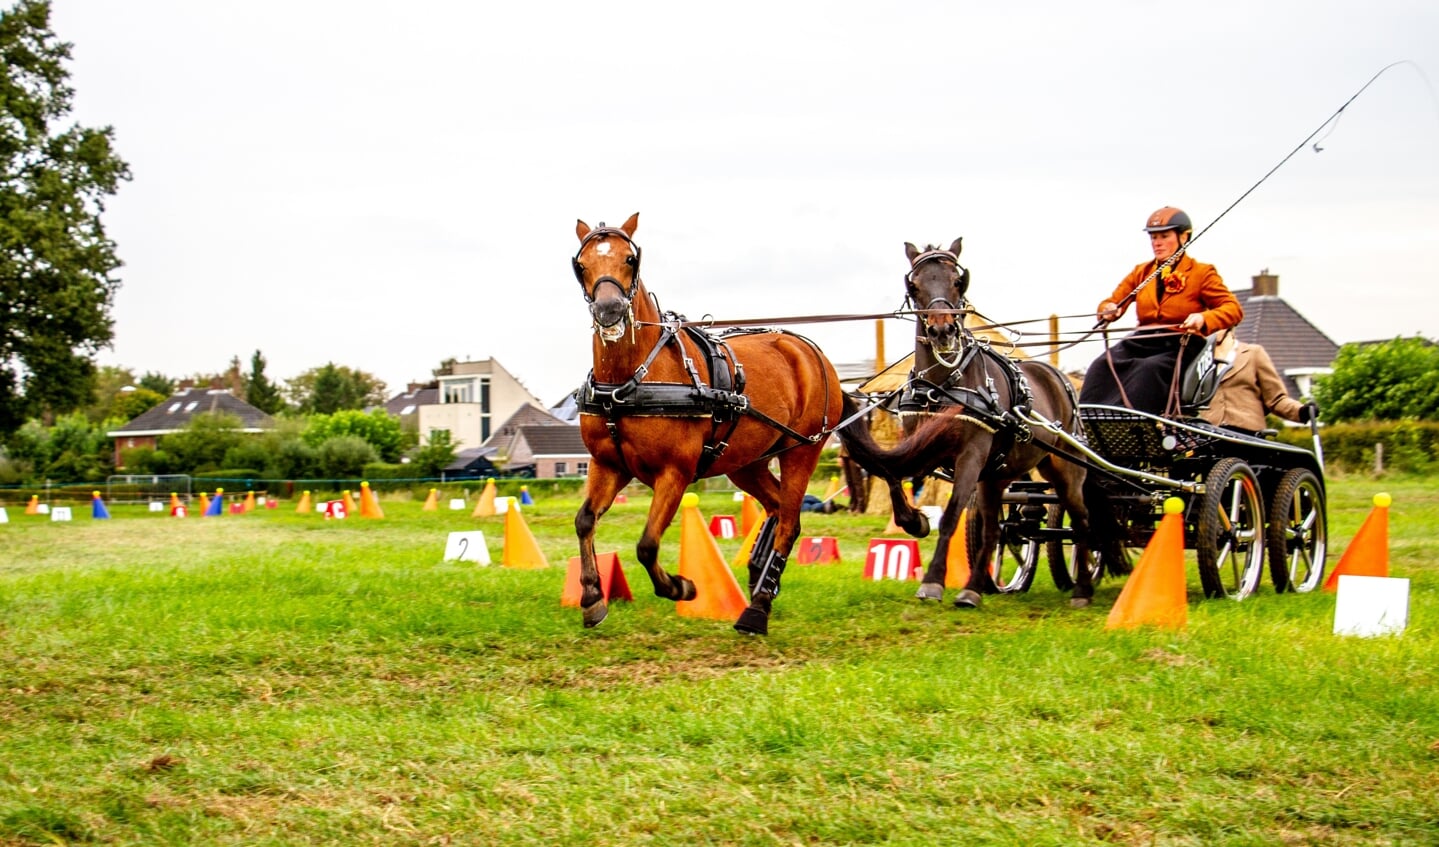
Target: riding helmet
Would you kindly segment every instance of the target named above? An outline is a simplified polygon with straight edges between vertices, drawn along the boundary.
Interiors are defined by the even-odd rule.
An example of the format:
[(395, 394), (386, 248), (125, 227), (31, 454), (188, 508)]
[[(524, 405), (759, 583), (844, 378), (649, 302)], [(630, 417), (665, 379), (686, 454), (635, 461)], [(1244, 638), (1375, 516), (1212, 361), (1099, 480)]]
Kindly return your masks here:
[(1147, 219), (1144, 232), (1151, 233), (1175, 230), (1181, 234), (1192, 231), (1192, 224), (1188, 215), (1182, 210), (1175, 207), (1166, 206), (1152, 213)]

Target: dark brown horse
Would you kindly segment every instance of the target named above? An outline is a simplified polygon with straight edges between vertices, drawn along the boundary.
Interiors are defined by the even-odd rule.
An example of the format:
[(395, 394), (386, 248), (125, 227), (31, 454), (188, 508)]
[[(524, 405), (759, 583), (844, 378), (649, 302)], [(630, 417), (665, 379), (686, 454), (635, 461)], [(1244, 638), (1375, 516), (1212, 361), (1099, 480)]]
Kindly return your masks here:
[[(802, 500), (832, 426), (838, 423), (844, 397), (835, 368), (813, 343), (792, 333), (766, 330), (712, 336), (683, 326), (681, 316), (662, 312), (640, 278), (641, 250), (633, 240), (638, 214), (617, 228), (576, 222), (579, 248), (572, 263), (593, 320), (593, 368), (581, 394), (581, 433), (591, 458), (584, 502), (575, 519), (580, 549), (583, 623), (592, 628), (608, 615), (593, 551), (595, 526), (625, 484), (636, 478), (655, 494), (636, 551), (659, 597), (679, 601), (696, 597), (693, 581), (664, 571), (657, 562), (660, 540), (675, 515), (687, 486), (699, 478), (724, 475), (759, 502), (768, 516), (755, 542), (749, 566), (750, 603), (734, 625), (741, 632), (764, 634), (790, 550), (798, 535)], [(772, 461), (779, 463), (779, 477), (769, 470)]]
[[(863, 426), (851, 426), (840, 432), (852, 457), (869, 471), (888, 481), (896, 523), (914, 536), (928, 534), (928, 520), (908, 502), (899, 480), (944, 468), (952, 473), (953, 491), (940, 522), (938, 543), (917, 596), (925, 600), (943, 597), (948, 550), (962, 513), (974, 493), (983, 535), (978, 559), (971, 564), (969, 581), (954, 601), (956, 606), (978, 608), (983, 594), (998, 590), (988, 566), (999, 539), (1001, 498), (1008, 485), (1035, 470), (1052, 485), (1060, 506), (1069, 512), (1076, 540), (1075, 562), (1087, 562), (1088, 521), (1082, 493), (1086, 469), (1047, 448), (1062, 447), (1054, 433), (1025, 421), (1031, 412), (1074, 433), (1079, 427), (1075, 397), (1067, 379), (1051, 366), (1033, 359), (1017, 363), (991, 350), (987, 343), (975, 337), (963, 324), (969, 275), (958, 261), (963, 239), (956, 239), (946, 251), (933, 244), (921, 252), (912, 244), (904, 244), (911, 268), (906, 277), (907, 299), (922, 317), (923, 331), (917, 334), (914, 369), (899, 403), (906, 436), (890, 450), (879, 448)], [(1092, 577), (1087, 567), (1077, 567), (1071, 606), (1087, 606), (1093, 594)]]

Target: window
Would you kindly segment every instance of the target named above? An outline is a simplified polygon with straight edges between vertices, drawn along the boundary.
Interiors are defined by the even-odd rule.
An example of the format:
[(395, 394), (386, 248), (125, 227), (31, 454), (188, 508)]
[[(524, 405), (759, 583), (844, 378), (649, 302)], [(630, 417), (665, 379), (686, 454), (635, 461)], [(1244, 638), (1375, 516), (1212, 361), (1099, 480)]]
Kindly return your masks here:
[(185, 407), (185, 412), (192, 412), (198, 405), (198, 401), (190, 401)]
[(556, 476), (564, 476), (567, 472), (567, 462), (563, 461), (556, 461), (554, 471)]
[(430, 444), (434, 443), (436, 438), (439, 437), (449, 438), (451, 433), (449, 429), (430, 429), (427, 440)]
[(465, 383), (450, 383), (445, 386), (445, 403), (467, 403), (472, 402), (472, 385), (467, 382)]
[(588, 471), (589, 463), (585, 461), (579, 461), (576, 470), (578, 476), (588, 476)]

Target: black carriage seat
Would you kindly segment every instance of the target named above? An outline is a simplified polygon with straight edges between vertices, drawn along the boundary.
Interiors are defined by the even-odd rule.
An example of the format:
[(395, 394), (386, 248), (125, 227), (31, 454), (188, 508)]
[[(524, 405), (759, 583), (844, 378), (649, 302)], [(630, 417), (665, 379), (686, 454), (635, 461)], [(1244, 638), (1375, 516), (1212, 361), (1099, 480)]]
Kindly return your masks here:
[(1202, 351), (1181, 375), (1180, 396), (1180, 411), (1183, 416), (1196, 417), (1209, 405), (1217, 392), (1221, 377), (1233, 361), (1215, 357), (1215, 352), (1221, 332), (1204, 338)]

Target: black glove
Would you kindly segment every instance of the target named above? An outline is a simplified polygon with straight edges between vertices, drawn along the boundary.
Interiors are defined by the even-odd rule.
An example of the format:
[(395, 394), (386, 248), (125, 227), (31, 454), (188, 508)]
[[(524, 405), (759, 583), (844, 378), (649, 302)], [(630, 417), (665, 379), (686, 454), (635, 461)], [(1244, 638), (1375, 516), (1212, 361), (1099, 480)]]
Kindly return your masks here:
[(1301, 406), (1298, 412), (1298, 419), (1300, 423), (1307, 423), (1318, 418), (1319, 410), (1317, 404), (1311, 401)]

